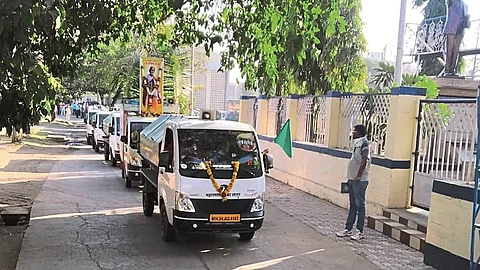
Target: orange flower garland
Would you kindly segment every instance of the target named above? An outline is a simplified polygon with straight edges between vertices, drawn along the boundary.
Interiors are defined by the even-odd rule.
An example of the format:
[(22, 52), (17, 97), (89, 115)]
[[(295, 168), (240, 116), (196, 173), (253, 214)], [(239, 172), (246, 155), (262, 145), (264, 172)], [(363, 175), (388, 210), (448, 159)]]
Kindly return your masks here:
[(238, 161), (232, 161), (232, 166), (234, 169), (231, 180), (230, 180), (229, 184), (226, 189), (222, 191), (218, 183), (213, 176), (213, 174), (211, 168), (211, 161), (206, 161), (205, 164), (207, 173), (215, 190), (220, 194), (222, 198), (222, 202), (226, 202), (227, 200), (227, 196), (231, 190), (232, 190), (237, 177), (238, 169), (239, 171), (240, 162)]

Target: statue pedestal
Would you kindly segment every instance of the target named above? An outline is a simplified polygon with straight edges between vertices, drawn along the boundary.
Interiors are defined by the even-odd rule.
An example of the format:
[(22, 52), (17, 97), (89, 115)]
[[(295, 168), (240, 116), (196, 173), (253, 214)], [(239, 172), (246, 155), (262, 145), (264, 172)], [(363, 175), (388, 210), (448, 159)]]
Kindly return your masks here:
[(460, 78), (439, 77), (434, 79), (435, 83), (439, 86), (439, 96), (455, 97), (460, 98), (477, 98), (477, 91), (480, 81), (472, 80), (467, 80)]

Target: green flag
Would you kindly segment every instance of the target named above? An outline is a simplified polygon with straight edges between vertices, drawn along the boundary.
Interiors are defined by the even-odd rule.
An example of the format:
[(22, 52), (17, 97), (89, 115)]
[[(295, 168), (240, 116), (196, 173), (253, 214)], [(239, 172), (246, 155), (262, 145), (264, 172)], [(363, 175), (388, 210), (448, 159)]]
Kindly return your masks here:
[(277, 144), (281, 147), (288, 157), (292, 158), (293, 153), (292, 148), (292, 143), (291, 130), (290, 119), (288, 119), (281, 129), (274, 141)]

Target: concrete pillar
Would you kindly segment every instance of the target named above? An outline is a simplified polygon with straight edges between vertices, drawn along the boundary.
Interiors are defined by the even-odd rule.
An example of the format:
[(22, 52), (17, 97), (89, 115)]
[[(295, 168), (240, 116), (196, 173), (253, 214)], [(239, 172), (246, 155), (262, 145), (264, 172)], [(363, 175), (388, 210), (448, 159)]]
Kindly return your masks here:
[(253, 97), (245, 96), (241, 96), (240, 99), (240, 107), (239, 118), (239, 122), (244, 123), (249, 123), (248, 118), (248, 107), (249, 99)]
[(399, 166), (394, 166), (388, 174), (389, 179), (385, 179), (389, 185), (385, 191), (388, 195), (388, 207), (408, 207), (411, 193), (410, 187), (413, 177), (413, 156), (412, 154), (415, 150), (415, 143), (417, 128), (417, 117), (420, 100), (426, 96), (426, 89), (413, 87), (398, 87), (392, 89), (391, 93), (389, 115), (387, 122), (387, 129), (385, 147), (385, 159), (392, 164), (401, 164), (403, 168), (396, 168)]
[(258, 109), (257, 113), (256, 126), (256, 130), (258, 134), (263, 135), (267, 135), (268, 119), (268, 101), (265, 96), (259, 96), (257, 99)]
[(329, 148), (334, 148), (338, 147), (339, 143), (340, 130), (341, 108), (341, 93), (336, 91), (330, 91), (327, 93), (326, 106), (326, 127), (325, 142), (325, 146)]
[(290, 119), (291, 131), (292, 141), (295, 141), (297, 137), (296, 138), (297, 124), (297, 115), (298, 99), (298, 95), (292, 95), (291, 97), (287, 99), (286, 106), (286, 120)]

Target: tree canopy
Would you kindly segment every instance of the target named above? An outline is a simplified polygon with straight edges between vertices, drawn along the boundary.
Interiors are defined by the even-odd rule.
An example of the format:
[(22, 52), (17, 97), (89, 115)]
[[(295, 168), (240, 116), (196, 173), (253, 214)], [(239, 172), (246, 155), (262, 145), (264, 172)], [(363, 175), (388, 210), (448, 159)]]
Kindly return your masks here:
[[(227, 0), (223, 1), (189, 0), (156, 1), (152, 0), (45, 0), (29, 1), (0, 1), (0, 128), (28, 131), (30, 125), (37, 123), (63, 87), (70, 89), (87, 89), (112, 93), (114, 98), (124, 94), (135, 94), (133, 83), (137, 78), (132, 75), (140, 53), (164, 55), (171, 68), (172, 81), (164, 86), (181, 88), (186, 53), (178, 49), (183, 45), (204, 45), (207, 52), (211, 51), (215, 43), (221, 43), (227, 50), (222, 57), (223, 69), (229, 69), (236, 62), (247, 79), (247, 89), (260, 89), (261, 93), (282, 95), (294, 92), (303, 92), (311, 94), (324, 93), (329, 90), (350, 91), (360, 91), (365, 87), (366, 69), (361, 53), (365, 50), (366, 43), (362, 33), (362, 23), (360, 19), (360, 0), (312, 0), (292, 1)], [(142, 49), (135, 43), (137, 38), (141, 40), (151, 38)], [(170, 25), (169, 31), (158, 30), (161, 25)], [(109, 70), (113, 65), (119, 69)]]
[[(125, 0), (46, 0), (30, 1), (0, 1), (0, 129), (6, 127), (9, 134), (14, 129), (28, 132), (30, 124), (36, 124), (54, 99), (57, 91), (62, 87), (59, 78), (75, 75), (76, 70), (88, 55), (99, 50), (98, 44), (102, 43), (107, 44), (110, 40), (122, 37), (127, 40), (133, 29), (143, 34), (147, 33), (153, 27), (175, 15), (181, 15), (181, 8), (188, 2), (180, 1)], [(205, 2), (195, 1), (201, 6)], [(177, 39), (182, 41), (181, 36)]]
[(303, 88), (308, 94), (324, 93), (330, 90), (350, 91), (360, 90), (365, 87), (366, 69), (361, 53), (365, 50), (366, 44), (362, 31), (362, 24), (359, 13), (361, 8), (359, 0), (345, 0), (329, 1), (325, 0), (291, 1), (228, 0), (222, 8), (221, 15), (218, 19), (223, 37), (224, 44), (228, 47), (228, 51), (223, 55), (223, 65), (228, 68), (236, 61), (247, 80), (246, 89), (259, 89), (262, 93), (280, 95), (291, 93), (292, 80), (296, 87)]

